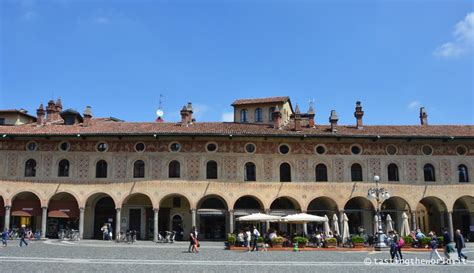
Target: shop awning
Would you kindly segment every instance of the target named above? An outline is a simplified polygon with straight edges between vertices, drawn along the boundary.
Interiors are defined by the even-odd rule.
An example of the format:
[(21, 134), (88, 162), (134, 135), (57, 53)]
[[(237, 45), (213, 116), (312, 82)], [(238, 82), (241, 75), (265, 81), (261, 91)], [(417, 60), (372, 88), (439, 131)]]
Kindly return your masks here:
[(11, 213), (12, 216), (23, 216), (27, 217), (36, 216), (41, 216), (41, 205), (39, 200), (14, 200), (13, 203)]
[(198, 209), (197, 212), (198, 215), (209, 216), (216, 216), (225, 215), (226, 213), (226, 211), (225, 210), (215, 209)]
[(61, 218), (78, 218), (79, 216), (79, 209), (76, 201), (56, 201), (52, 200), (49, 204), (48, 209), (48, 217)]
[(260, 211), (261, 210), (251, 209), (246, 209), (248, 210), (243, 209), (239, 209), (234, 211), (234, 216), (244, 216), (249, 215), (255, 213), (259, 213)]

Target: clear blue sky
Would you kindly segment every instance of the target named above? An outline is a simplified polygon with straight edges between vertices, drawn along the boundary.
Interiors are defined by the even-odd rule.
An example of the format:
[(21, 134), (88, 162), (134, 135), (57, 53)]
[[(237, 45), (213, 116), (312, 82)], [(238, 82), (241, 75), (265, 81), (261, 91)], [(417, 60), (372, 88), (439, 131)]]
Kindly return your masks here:
[(419, 106), (426, 106), (430, 124), (474, 124), (474, 1), (283, 1), (245, 0), (223, 1), (148, 1), (142, 0), (102, 1), (82, 0), (19, 1), (5, 0), (1, 2), (0, 108), (24, 108), (34, 113), (40, 102), (46, 103), (52, 97), (61, 97), (65, 108), (74, 108), (82, 112), (86, 105), (91, 105), (95, 116), (112, 116), (131, 121), (154, 121), (160, 92), (164, 95), (165, 120), (178, 121), (180, 108), (188, 101), (193, 102), (198, 121), (221, 121), (226, 114), (232, 111), (230, 104), (238, 98), (290, 95), (294, 106), (298, 102), (302, 111), (306, 111), (310, 98), (315, 100), (316, 122), (327, 124), (330, 110), (336, 109), (342, 124), (355, 124), (353, 113), (356, 100), (363, 101), (365, 124), (418, 124)]

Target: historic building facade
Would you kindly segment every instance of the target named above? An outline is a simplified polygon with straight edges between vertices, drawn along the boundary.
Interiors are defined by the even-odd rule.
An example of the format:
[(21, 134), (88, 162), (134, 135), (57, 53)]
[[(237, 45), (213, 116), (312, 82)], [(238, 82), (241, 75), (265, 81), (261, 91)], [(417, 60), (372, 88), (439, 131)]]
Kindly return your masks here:
[[(294, 110), (288, 97), (260, 99), (238, 100), (234, 102), (235, 122), (200, 122), (193, 119), (192, 104), (187, 104), (181, 111), (182, 122), (126, 122), (112, 118), (94, 118), (90, 106), (81, 114), (71, 109), (63, 111), (61, 101), (50, 101), (45, 109), (40, 105), (36, 118), (25, 124), (0, 126), (0, 228), (17, 228), (23, 224), (42, 231), (42, 236), (54, 238), (62, 227), (77, 228), (82, 238), (101, 238), (100, 227), (107, 222), (113, 223), (114, 233), (128, 229), (139, 230), (141, 239), (155, 239), (158, 231), (183, 229), (186, 235), (192, 226), (199, 228), (202, 239), (219, 240), (238, 227), (237, 217), (258, 211), (279, 215), (303, 211), (309, 213), (328, 216), (348, 214), (350, 233), (357, 233), (362, 226), (367, 233), (372, 233), (376, 203), (366, 198), (368, 189), (374, 186), (373, 176), (380, 176), (380, 182), (392, 196), (382, 204), (383, 215), (391, 214), (399, 231), (404, 211), (408, 216), (412, 227), (440, 232), (442, 227), (461, 230), (473, 239), (474, 217), (474, 186), (471, 180), (474, 167), (474, 126), (427, 125), (427, 113), (420, 108), (420, 126), (367, 126), (363, 124), (363, 112), (360, 103), (356, 104), (354, 126), (339, 125), (336, 111), (330, 112), (329, 125), (316, 122), (314, 109), (310, 108), (307, 113), (300, 113), (297, 105)], [(277, 227), (286, 230), (289, 225), (281, 224)]]

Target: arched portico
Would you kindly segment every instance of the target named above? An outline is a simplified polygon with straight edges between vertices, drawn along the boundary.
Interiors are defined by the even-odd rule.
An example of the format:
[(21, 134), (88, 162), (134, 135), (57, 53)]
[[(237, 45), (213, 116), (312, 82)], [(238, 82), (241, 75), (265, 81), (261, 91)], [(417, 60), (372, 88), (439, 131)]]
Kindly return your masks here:
[(202, 239), (211, 240), (221, 240), (225, 239), (226, 232), (229, 232), (228, 227), (228, 208), (227, 204), (225, 200), (219, 196), (215, 195), (210, 195), (202, 198), (198, 203), (197, 209), (198, 221), (198, 225), (201, 236)]
[(452, 214), (453, 228), (454, 230), (459, 229), (464, 236), (470, 241), (474, 241), (474, 232), (470, 230), (470, 226), (474, 226), (474, 196), (464, 196), (457, 199), (454, 204)]
[(78, 203), (76, 199), (72, 194), (65, 192), (55, 193), (49, 200), (48, 207), (48, 214), (46, 234), (47, 238), (58, 238), (58, 233), (62, 230), (74, 229), (77, 230), (79, 229), (79, 221), (80, 213)]
[(11, 217), (10, 224), (9, 228), (14, 229), (19, 229), (23, 225), (27, 228), (31, 229), (32, 233), (40, 229), (44, 235), (44, 230), (42, 230), (42, 223), (44, 217), (41, 205), (41, 201), (35, 193), (26, 191), (17, 194), (12, 198)]
[[(192, 221), (192, 217), (193, 213), (191, 209), (191, 204), (188, 198), (183, 195), (179, 194), (169, 194), (162, 198), (160, 202), (159, 208), (158, 221), (158, 229), (161, 235), (165, 236), (166, 231), (176, 231), (176, 241), (184, 240), (188, 239), (191, 229), (193, 225)], [(194, 212), (195, 215), (195, 209)]]
[(154, 215), (153, 211), (153, 207), (151, 199), (146, 194), (140, 193), (133, 193), (125, 198), (122, 204), (121, 210), (120, 229), (122, 232), (126, 232), (128, 230), (132, 230), (136, 231), (137, 235), (137, 239), (145, 240), (146, 239), (152, 239), (154, 230), (153, 221)]
[(424, 198), (420, 200), (417, 206), (416, 211), (418, 227), (426, 234), (431, 231), (435, 231), (438, 235), (442, 234), (443, 228), (448, 228), (449, 223), (448, 220), (448, 213), (447, 208), (445, 204), (441, 199), (437, 197), (430, 196)]
[(403, 222), (402, 214), (403, 215), (404, 211), (408, 217), (410, 223), (412, 218), (411, 215), (411, 210), (409, 205), (407, 201), (402, 198), (397, 196), (393, 196), (383, 202), (381, 206), (381, 211), (382, 225), (385, 226), (386, 222), (387, 215), (391, 216), (394, 226), (392, 227), (400, 233)]
[(104, 235), (101, 229), (102, 226), (107, 225), (112, 229), (112, 234), (115, 235), (117, 227), (117, 214), (116, 206), (115, 202), (111, 196), (105, 193), (100, 192), (93, 194), (87, 198), (86, 202), (85, 211), (85, 217), (84, 238), (104, 239)]
[(375, 210), (373, 205), (367, 198), (363, 197), (354, 197), (347, 202), (344, 208), (344, 212), (345, 212), (349, 219), (349, 230), (350, 234), (357, 234), (361, 233), (370, 234), (374, 234), (374, 220)]

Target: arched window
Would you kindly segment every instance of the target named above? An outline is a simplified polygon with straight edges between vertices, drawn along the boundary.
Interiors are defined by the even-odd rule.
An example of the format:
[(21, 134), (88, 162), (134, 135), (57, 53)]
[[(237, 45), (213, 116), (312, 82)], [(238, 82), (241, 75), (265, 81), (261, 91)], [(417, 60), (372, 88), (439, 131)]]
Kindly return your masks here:
[(462, 164), (458, 166), (459, 182), (469, 182), (468, 170), (466, 166)]
[(262, 122), (263, 120), (262, 114), (262, 110), (261, 108), (257, 108), (255, 111), (255, 122)]
[(96, 163), (96, 178), (107, 178), (107, 162), (105, 160), (101, 160)]
[(247, 113), (248, 113), (247, 109), (242, 109), (240, 113), (240, 121), (242, 122), (246, 122), (248, 121), (247, 117)]
[(328, 181), (327, 168), (325, 164), (318, 164), (316, 167), (316, 181), (319, 182)]
[(388, 181), (399, 181), (399, 177), (398, 166), (396, 164), (392, 163), (388, 165), (387, 170), (388, 177)]
[(291, 182), (291, 168), (290, 164), (286, 163), (282, 163), (280, 166), (280, 182)]
[(69, 177), (69, 170), (70, 164), (68, 160), (64, 159), (60, 161), (58, 165), (58, 177)]
[(363, 177), (362, 168), (360, 164), (356, 163), (351, 166), (351, 180), (354, 181), (363, 181)]
[(212, 160), (210, 161), (208, 161), (206, 165), (206, 179), (217, 179), (218, 177), (217, 162)]
[(35, 177), (36, 175), (36, 161), (34, 159), (30, 159), (26, 161), (25, 166), (25, 177)]
[(169, 163), (169, 178), (180, 178), (180, 162), (176, 160), (174, 160)]
[(144, 178), (145, 176), (145, 165), (144, 161), (140, 160), (136, 160), (138, 161), (135, 161), (134, 166), (133, 177), (136, 178)]
[(436, 181), (435, 174), (435, 170), (432, 164), (426, 164), (423, 169), (424, 173), (424, 180), (430, 182)]
[(269, 121), (273, 121), (273, 112), (275, 111), (275, 107), (270, 107), (269, 110)]
[(256, 181), (256, 168), (255, 164), (251, 162), (247, 162), (245, 165), (244, 176), (244, 181)]

